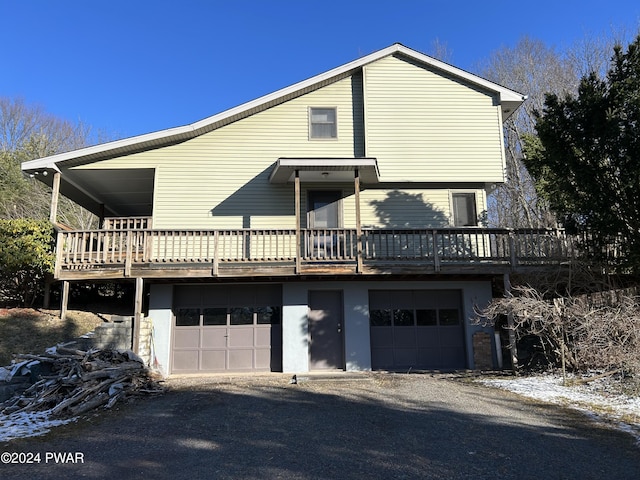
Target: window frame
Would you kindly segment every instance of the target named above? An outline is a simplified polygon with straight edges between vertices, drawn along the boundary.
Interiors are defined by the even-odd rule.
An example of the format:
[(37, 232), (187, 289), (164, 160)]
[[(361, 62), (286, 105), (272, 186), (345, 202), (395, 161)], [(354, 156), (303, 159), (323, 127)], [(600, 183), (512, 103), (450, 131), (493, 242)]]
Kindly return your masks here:
[[(451, 226), (457, 228), (465, 228), (470, 227), (472, 228), (480, 226), (478, 211), (478, 190), (455, 190), (450, 192), (450, 210)], [(469, 196), (473, 195), (473, 210), (474, 224), (462, 224), (458, 225), (454, 198), (460, 196)]]
[[(226, 327), (269, 325), (280, 325), (282, 322), (282, 305), (263, 305), (261, 302), (259, 305), (241, 306), (214, 306), (176, 307), (173, 316), (173, 322), (175, 327), (179, 328)], [(217, 314), (220, 316), (224, 315), (224, 323), (211, 323), (212, 320), (207, 320), (211, 315), (208, 311), (218, 310)], [(193, 319), (192, 323), (184, 324), (179, 324), (190, 318)], [(246, 322), (248, 313), (251, 317), (251, 322)], [(269, 323), (263, 320), (268, 317)], [(196, 316), (192, 314), (198, 312)], [(195, 321), (197, 317), (197, 324)]]
[[(316, 141), (333, 141), (338, 140), (338, 106), (309, 106), (308, 109), (308, 139)], [(313, 127), (314, 123), (312, 122), (313, 114), (313, 110), (333, 110), (334, 114), (334, 123), (333, 121), (335, 136), (324, 137), (314, 136), (313, 133)], [(328, 125), (332, 124), (330, 122), (322, 123), (317, 123), (316, 124)]]
[[(306, 224), (307, 228), (327, 229), (336, 228), (343, 228), (344, 223), (343, 206), (343, 201), (345, 197), (345, 192), (340, 189), (319, 189), (311, 188), (306, 191)], [(331, 197), (337, 197), (333, 203), (336, 203), (337, 213), (337, 227), (319, 227), (316, 225), (315, 210), (310, 208), (313, 207), (314, 198), (325, 196), (326, 198)]]

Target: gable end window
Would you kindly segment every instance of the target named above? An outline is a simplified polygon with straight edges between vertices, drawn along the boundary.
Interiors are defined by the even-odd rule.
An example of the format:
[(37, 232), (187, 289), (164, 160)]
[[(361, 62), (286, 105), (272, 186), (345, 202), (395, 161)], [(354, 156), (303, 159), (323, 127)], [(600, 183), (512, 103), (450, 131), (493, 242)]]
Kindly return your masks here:
[(311, 107), (309, 110), (309, 135), (311, 139), (337, 139), (337, 117), (336, 108), (323, 108)]
[(468, 226), (477, 226), (478, 224), (476, 208), (476, 197), (475, 193), (452, 193), (452, 197), (453, 223), (455, 227)]

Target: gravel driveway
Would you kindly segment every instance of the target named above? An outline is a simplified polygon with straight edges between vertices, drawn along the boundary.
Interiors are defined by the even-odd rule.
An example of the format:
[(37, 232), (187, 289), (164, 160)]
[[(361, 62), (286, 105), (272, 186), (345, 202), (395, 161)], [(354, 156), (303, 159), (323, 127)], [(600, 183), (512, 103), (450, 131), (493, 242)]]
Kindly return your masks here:
[[(88, 478), (211, 479), (241, 478), (246, 479), (411, 479), (415, 478), (622, 479), (640, 479), (640, 451), (631, 436), (596, 425), (577, 413), (528, 401), (504, 391), (491, 389), (464, 379), (442, 375), (412, 375), (364, 374), (359, 376), (347, 375), (331, 378), (310, 376), (291, 386), (287, 375), (171, 379), (167, 394), (138, 401), (55, 430), (45, 437), (15, 440), (0, 446), (0, 452), (40, 453), (40, 463), (24, 465), (0, 464), (0, 479)], [(54, 453), (59, 460), (76, 460), (80, 463), (55, 463)]]

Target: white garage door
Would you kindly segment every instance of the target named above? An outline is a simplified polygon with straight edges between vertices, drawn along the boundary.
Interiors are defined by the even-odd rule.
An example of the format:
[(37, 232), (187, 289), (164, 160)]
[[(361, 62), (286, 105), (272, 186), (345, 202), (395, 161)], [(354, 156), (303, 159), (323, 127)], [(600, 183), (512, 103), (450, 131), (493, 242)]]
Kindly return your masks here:
[(465, 342), (461, 298), (461, 291), (455, 290), (371, 290), (369, 297), (372, 368), (377, 369), (403, 370), (408, 369), (457, 369), (466, 367)]

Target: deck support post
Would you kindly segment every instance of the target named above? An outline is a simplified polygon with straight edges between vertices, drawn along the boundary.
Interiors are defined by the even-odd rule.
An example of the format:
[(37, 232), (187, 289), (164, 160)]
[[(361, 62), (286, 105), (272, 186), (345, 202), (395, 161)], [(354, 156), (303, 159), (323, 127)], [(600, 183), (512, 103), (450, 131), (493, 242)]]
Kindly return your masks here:
[(105, 218), (105, 206), (102, 202), (100, 205), (99, 203), (99, 216), (98, 214), (99, 222), (99, 228), (105, 228), (105, 222), (104, 224)]
[(433, 230), (432, 232), (433, 244), (433, 258), (434, 272), (439, 273), (441, 268), (440, 259), (440, 258), (438, 250), (438, 241), (439, 235), (437, 230)]
[(508, 239), (509, 245), (510, 257), (510, 261), (511, 271), (515, 271), (517, 267), (518, 259), (516, 249), (514, 232), (510, 230)]
[(50, 298), (52, 279), (49, 275), (45, 279), (44, 284), (44, 288), (43, 295), (44, 293), (43, 304), (43, 308), (45, 309), (49, 309), (50, 307)]
[[(517, 350), (514, 321), (513, 314), (509, 313), (507, 316), (507, 324), (509, 343), (509, 349), (511, 360), (512, 369), (514, 373), (517, 373), (518, 367)], [(504, 285), (504, 290), (506, 298), (512, 296), (511, 290), (511, 286), (510, 277), (509, 273), (505, 273), (503, 277)]]
[(63, 256), (64, 242), (64, 237), (62, 231), (58, 230), (56, 237), (56, 246), (55, 244), (56, 251), (56, 257), (54, 269), (54, 278), (58, 279), (61, 271)]
[(219, 270), (218, 271), (219, 265), (219, 232), (217, 229), (214, 233), (214, 254), (212, 270), (212, 275), (214, 276), (218, 276)]
[(296, 261), (295, 268), (297, 274), (300, 274), (301, 268), (301, 200), (300, 196), (301, 194), (300, 181), (299, 170), (295, 169), (295, 174), (294, 182), (295, 188), (295, 205), (296, 227)]
[(59, 196), (61, 176), (60, 172), (56, 172), (53, 174), (52, 193), (50, 209), (50, 215), (49, 219), (52, 224), (56, 224), (57, 218), (57, 212), (59, 200)]
[(134, 321), (132, 339), (132, 345), (133, 353), (139, 354), (140, 334), (141, 324), (143, 316), (142, 309), (143, 300), (144, 280), (140, 277), (136, 277), (135, 282), (135, 293), (134, 316)]
[(62, 290), (60, 316), (61, 321), (66, 319), (68, 305), (69, 293), (69, 281), (62, 281)]
[(132, 257), (132, 232), (127, 230), (126, 235), (126, 252), (124, 262), (124, 277), (131, 277)]
[(362, 249), (361, 215), (360, 206), (360, 181), (359, 170), (357, 167), (354, 171), (354, 193), (356, 205), (355, 204), (356, 224), (356, 253), (357, 257), (356, 270), (357, 273), (362, 273), (363, 268)]

